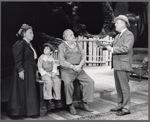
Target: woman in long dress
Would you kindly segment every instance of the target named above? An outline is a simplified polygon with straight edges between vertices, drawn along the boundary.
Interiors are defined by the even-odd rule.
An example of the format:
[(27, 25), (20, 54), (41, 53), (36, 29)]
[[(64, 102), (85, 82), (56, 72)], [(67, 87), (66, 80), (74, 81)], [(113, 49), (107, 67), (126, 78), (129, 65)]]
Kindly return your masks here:
[(14, 60), (15, 64), (12, 77), (11, 89), (11, 93), (10, 98), (8, 104), (8, 115), (11, 116), (22, 116), (31, 117), (38, 116), (40, 111), (39, 103), (37, 95), (36, 82), (36, 74), (37, 66), (35, 60), (37, 57), (36, 51), (35, 50), (31, 44), (30, 41), (32, 41), (34, 36), (32, 27), (26, 24), (23, 24), (19, 30), (17, 34), (17, 36), (21, 36), (21, 40), (18, 40), (13, 46), (13, 52)]

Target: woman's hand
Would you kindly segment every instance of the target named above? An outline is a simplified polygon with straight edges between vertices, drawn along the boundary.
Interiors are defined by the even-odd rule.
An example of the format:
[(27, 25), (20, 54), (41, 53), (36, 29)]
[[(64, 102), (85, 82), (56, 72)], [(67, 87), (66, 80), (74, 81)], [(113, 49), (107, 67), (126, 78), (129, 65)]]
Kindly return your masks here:
[(20, 71), (22, 72), (19, 72), (19, 75), (20, 79), (24, 80), (24, 71)]
[(36, 79), (39, 79), (38, 71), (36, 71)]

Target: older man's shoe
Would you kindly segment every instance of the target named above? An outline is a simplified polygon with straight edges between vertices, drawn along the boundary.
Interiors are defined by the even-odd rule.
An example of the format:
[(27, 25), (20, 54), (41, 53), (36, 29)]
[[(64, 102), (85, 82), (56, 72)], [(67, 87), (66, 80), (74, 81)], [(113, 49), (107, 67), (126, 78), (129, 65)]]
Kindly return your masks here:
[(118, 116), (123, 116), (128, 114), (132, 114), (131, 113), (130, 111), (120, 111), (115, 114)]
[(88, 103), (83, 103), (81, 104), (80, 104), (79, 108), (82, 110), (89, 112), (93, 112), (93, 110), (89, 108), (90, 107), (86, 104)]
[(73, 105), (71, 105), (69, 106), (70, 112), (73, 116), (74, 115), (77, 113), (76, 110)]
[(118, 107), (110, 109), (110, 111), (115, 112), (121, 111), (123, 109), (121, 107)]

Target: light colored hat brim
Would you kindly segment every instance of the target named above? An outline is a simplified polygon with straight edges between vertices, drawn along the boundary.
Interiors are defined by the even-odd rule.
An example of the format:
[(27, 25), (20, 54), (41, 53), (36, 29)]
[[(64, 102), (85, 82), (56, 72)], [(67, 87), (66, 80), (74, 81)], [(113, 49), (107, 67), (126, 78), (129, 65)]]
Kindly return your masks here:
[(126, 22), (128, 27), (130, 26), (130, 24), (127, 18), (126, 20), (124, 17), (119, 16), (113, 19), (115, 20), (113, 21), (114, 23), (118, 20), (122, 20)]

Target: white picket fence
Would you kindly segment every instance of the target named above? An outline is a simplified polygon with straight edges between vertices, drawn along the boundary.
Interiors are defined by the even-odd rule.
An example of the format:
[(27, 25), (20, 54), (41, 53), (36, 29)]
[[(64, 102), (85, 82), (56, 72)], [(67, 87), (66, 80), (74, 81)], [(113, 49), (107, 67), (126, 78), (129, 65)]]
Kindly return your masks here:
[[(85, 40), (81, 40), (79, 43), (82, 45), (82, 49), (83, 48), (86, 55), (86, 65), (91, 66), (101, 66), (105, 65), (106, 66), (110, 66), (111, 64), (111, 52), (107, 51), (108, 50), (103, 50), (103, 49), (96, 46), (96, 44), (95, 44), (93, 39), (83, 39)], [(58, 52), (56, 49), (55, 52), (53, 56), (56, 61), (58, 60)]]
[(80, 41), (81, 44), (83, 49), (84, 49), (84, 50), (86, 57), (86, 65), (91, 66), (95, 66), (100, 65), (98, 66), (108, 65), (106, 66), (111, 65), (111, 53), (109, 51), (105, 50), (104, 50), (101, 48), (97, 47), (94, 41), (94, 39), (90, 38), (92, 39), (87, 39), (87, 40), (85, 39)]

